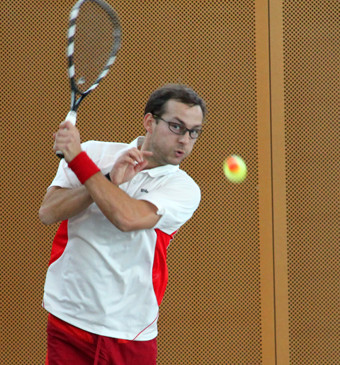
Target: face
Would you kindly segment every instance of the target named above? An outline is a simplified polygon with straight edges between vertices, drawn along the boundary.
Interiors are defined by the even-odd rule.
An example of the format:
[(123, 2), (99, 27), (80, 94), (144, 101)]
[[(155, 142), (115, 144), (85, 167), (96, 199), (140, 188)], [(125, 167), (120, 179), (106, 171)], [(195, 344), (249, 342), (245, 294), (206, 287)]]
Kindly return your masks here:
[[(197, 139), (192, 139), (189, 135), (188, 131), (183, 135), (176, 134), (169, 129), (169, 124), (160, 119), (156, 119), (151, 114), (147, 114), (144, 118), (144, 125), (147, 131), (147, 135), (142, 148), (149, 151), (154, 152), (149, 161), (147, 168), (151, 168), (167, 164), (177, 165), (181, 163), (191, 152)], [(197, 129), (202, 128), (203, 114), (200, 105), (190, 106), (174, 100), (169, 100), (165, 105), (165, 112), (160, 117), (166, 121), (176, 123), (188, 129)]]

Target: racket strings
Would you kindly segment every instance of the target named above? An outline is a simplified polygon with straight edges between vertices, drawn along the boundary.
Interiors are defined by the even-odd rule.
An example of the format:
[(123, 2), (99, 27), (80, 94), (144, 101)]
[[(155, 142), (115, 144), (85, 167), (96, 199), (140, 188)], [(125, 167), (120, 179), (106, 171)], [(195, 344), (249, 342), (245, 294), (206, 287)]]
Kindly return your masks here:
[(116, 29), (116, 25), (106, 11), (99, 5), (95, 2), (89, 1), (85, 1), (81, 7), (75, 22), (76, 27), (75, 30), (72, 60), (74, 67), (74, 77), (75, 85), (81, 93), (86, 92), (96, 81), (100, 77), (108, 62), (113, 51), (117, 35)]

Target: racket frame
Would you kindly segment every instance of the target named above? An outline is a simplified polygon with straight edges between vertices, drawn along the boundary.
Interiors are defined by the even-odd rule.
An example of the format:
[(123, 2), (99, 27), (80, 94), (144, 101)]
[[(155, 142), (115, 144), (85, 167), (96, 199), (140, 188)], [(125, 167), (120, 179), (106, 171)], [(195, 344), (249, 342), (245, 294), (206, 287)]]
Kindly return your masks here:
[[(100, 0), (78, 0), (72, 8), (70, 12), (69, 20), (67, 44), (68, 71), (68, 75), (70, 83), (71, 95), (71, 101), (70, 110), (65, 119), (75, 125), (77, 120), (77, 111), (81, 102), (88, 95), (95, 89), (103, 78), (107, 76), (110, 68), (116, 60), (117, 54), (120, 48), (121, 40), (121, 28), (119, 18), (115, 11), (106, 1)], [(114, 26), (113, 35), (114, 42), (113, 42), (110, 54), (108, 58), (107, 62), (92, 85), (87, 90), (83, 91), (79, 90), (75, 78), (75, 68), (73, 60), (74, 48), (74, 42), (76, 34), (76, 22), (81, 6), (86, 2), (91, 2), (100, 6), (110, 18)], [(56, 153), (59, 158), (63, 158), (63, 155), (61, 151), (57, 151)]]
[[(70, 110), (76, 112), (80, 104), (85, 97), (98, 86), (99, 82), (108, 74), (110, 68), (115, 61), (121, 42), (121, 28), (118, 16), (114, 9), (105, 1), (101, 0), (78, 0), (72, 8), (70, 13), (68, 33), (68, 44), (67, 48), (68, 68), (68, 74), (70, 82), (71, 92), (71, 106)], [(107, 14), (110, 17), (111, 21), (114, 25), (114, 29), (113, 36), (114, 42), (107, 62), (92, 85), (85, 91), (80, 91), (77, 87), (75, 76), (75, 69), (73, 60), (74, 46), (74, 40), (76, 33), (76, 22), (81, 6), (86, 2), (91, 2), (100, 6)], [(78, 99), (76, 95), (80, 95)]]

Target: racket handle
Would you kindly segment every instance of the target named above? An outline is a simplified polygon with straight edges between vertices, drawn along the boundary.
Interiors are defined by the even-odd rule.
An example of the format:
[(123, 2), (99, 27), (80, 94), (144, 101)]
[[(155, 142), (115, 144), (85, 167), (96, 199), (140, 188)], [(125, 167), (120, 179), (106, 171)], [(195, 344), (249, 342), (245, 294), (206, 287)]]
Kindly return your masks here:
[(77, 115), (77, 113), (78, 112), (70, 110), (65, 119), (65, 121), (69, 121), (70, 122), (74, 125), (76, 125)]
[[(69, 121), (70, 122), (74, 125), (76, 124), (77, 117), (77, 113), (78, 112), (70, 110), (65, 119), (65, 121)], [(56, 154), (58, 158), (62, 159), (64, 156), (62, 152), (61, 151), (57, 151)]]

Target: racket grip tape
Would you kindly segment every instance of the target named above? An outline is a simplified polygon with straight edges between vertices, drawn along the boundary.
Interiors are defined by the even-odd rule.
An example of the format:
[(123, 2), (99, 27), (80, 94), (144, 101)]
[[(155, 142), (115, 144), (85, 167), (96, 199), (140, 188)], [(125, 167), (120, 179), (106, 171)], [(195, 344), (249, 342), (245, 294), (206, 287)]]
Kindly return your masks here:
[[(74, 125), (76, 124), (77, 116), (77, 112), (72, 110), (70, 111), (69, 111), (65, 119), (65, 121), (69, 121), (70, 122)], [(61, 151), (57, 151), (56, 153), (57, 157), (61, 159), (65, 157)]]
[(75, 127), (77, 118), (77, 113), (78, 112), (70, 110), (65, 119), (65, 121), (68, 121), (71, 122)]

